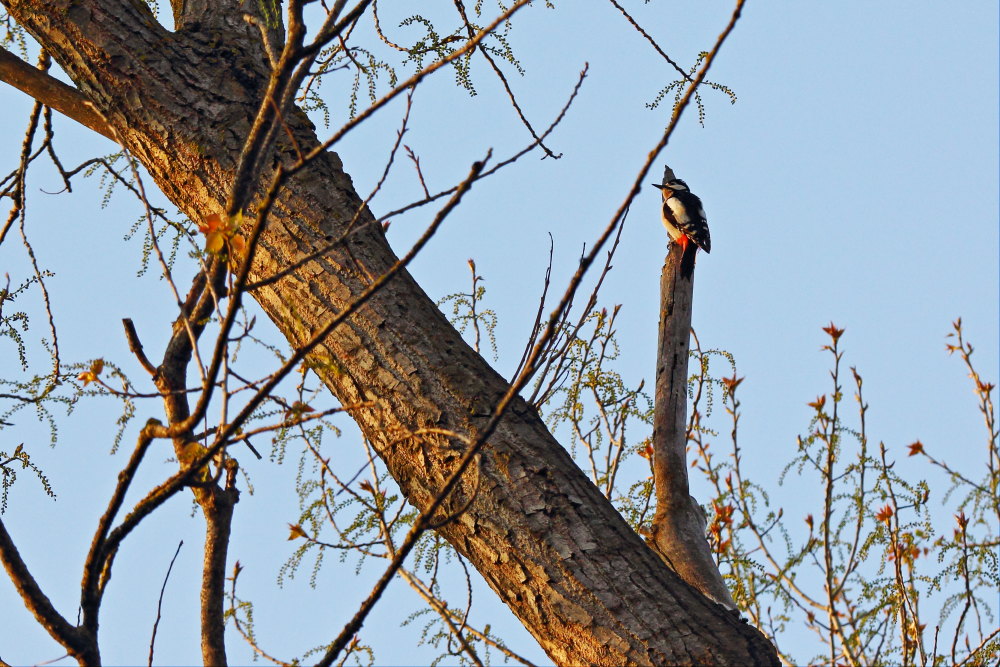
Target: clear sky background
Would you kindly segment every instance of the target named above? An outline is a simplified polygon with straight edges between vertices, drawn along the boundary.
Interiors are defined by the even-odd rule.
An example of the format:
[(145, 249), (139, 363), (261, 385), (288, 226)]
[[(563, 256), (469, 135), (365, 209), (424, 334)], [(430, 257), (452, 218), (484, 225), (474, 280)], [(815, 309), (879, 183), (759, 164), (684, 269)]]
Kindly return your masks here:
[[(657, 167), (667, 161), (704, 201), (712, 232), (712, 253), (698, 260), (693, 321), (704, 348), (723, 348), (735, 356), (742, 383), (741, 445), (750, 470), (788, 512), (806, 514), (812, 488), (809, 481), (776, 481), (812, 414), (807, 403), (830, 389), (823, 325), (844, 327), (845, 362), (864, 376), (872, 443), (885, 442), (904, 474), (930, 475), (904, 448), (915, 440), (977, 478), (984, 465), (985, 433), (962, 363), (943, 348), (953, 320), (961, 316), (985, 380), (996, 381), (998, 364), (998, 22), (996, 2), (750, 2), (707, 77), (736, 91), (738, 102), (707, 90), (705, 128), (690, 107)], [(516, 15), (509, 38), (526, 72), (510, 80), (533, 125), (544, 128), (563, 105), (585, 61), (591, 66), (578, 100), (547, 144), (563, 158), (540, 160), (534, 154), (475, 187), (411, 268), (432, 299), (468, 289), (468, 257), (486, 278), (487, 304), (499, 314), (497, 370), (511, 376), (535, 312), (552, 236), (554, 243), (553, 291), (565, 286), (581, 250), (604, 228), (669, 119), (670, 105), (645, 107), (676, 74), (607, 2), (559, 0), (556, 10), (534, 5)], [(152, 357), (158, 356), (172, 315), (170, 294), (154, 272), (137, 279), (141, 240), (121, 241), (142, 211), (123, 195), (103, 209), (95, 181), (77, 183), (72, 194), (48, 195), (62, 185), (41, 169), (29, 183), (28, 232), (41, 263), (58, 271), (48, 284), (60, 318), (64, 361), (84, 361), (101, 355), (130, 365), (119, 319), (132, 316)], [(0, 450), (25, 442), (60, 496), (51, 502), (26, 474), (12, 492), (4, 520), (49, 596), (72, 619), (89, 535), (125, 458), (108, 456), (116, 407), (92, 402), (60, 423), (60, 443), (49, 449), (47, 432), (25, 411), (0, 431)], [(297, 520), (294, 459), (282, 465), (242, 456), (257, 493), (244, 495), (237, 509), (231, 555), (245, 565), (241, 594), (255, 601), (263, 646), (286, 659), (336, 635), (364, 596), (378, 569), (341, 567), (330, 557), (313, 592), (307, 571), (280, 590), (273, 581), (290, 552), (286, 525)], [(103, 656), (108, 664), (144, 663), (162, 576), (180, 538), (185, 542), (167, 589), (156, 662), (198, 663), (196, 587), (203, 521), (178, 497), (138, 531), (119, 556), (101, 622)], [(450, 71), (440, 71), (416, 92), (406, 142), (419, 155), (431, 191), (454, 184), (489, 147), (502, 157), (531, 141), (483, 61), (474, 66), (475, 98), (455, 86)], [(655, 189), (648, 187), (631, 208), (614, 266), (602, 292), (602, 305), (619, 304), (620, 371), (631, 384), (652, 377), (657, 329), (659, 272), (667, 246)], [(685, 69), (712, 44), (733, 10), (730, 3), (657, 1), (626, 6)], [(420, 625), (398, 626), (420, 603), (396, 582), (389, 599), (366, 624), (362, 637), (377, 648), (377, 664), (426, 664), (437, 652), (416, 647)], [(403, 109), (396, 103), (339, 145), (339, 152), (360, 193), (367, 193), (379, 179)], [(0, 657), (14, 664), (57, 659), (62, 652), (31, 619), (7, 579), (0, 582)], [(14, 168), (30, 99), (1, 85), (0, 138), (8, 169)], [(479, 616), (527, 657), (547, 661), (529, 637), (483, 587)], [(55, 121), (66, 165), (114, 150), (108, 142), (60, 117)], [(377, 216), (419, 196), (419, 183), (402, 159), (371, 207)], [(388, 238), (401, 254), (432, 215), (423, 212), (394, 219)], [(14, 237), (0, 247), (0, 269), (17, 282), (27, 275), (25, 252)], [(0, 339), (0, 377), (16, 373), (15, 349)], [(173, 468), (157, 463), (135, 486), (145, 490)], [(342, 454), (356, 457), (357, 436), (343, 419)], [(232, 663), (250, 662), (251, 654), (234, 636), (228, 647)], [(332, 128), (344, 119), (346, 103), (332, 99)], [(31, 310), (34, 326), (45, 326), (40, 310), (27, 299), (17, 307)], [(136, 424), (161, 413), (158, 405), (141, 407)], [(389, 9), (383, 28), (414, 11)], [(808, 637), (800, 638), (804, 656), (816, 652)], [(931, 490), (943, 494), (947, 481), (936, 478)]]

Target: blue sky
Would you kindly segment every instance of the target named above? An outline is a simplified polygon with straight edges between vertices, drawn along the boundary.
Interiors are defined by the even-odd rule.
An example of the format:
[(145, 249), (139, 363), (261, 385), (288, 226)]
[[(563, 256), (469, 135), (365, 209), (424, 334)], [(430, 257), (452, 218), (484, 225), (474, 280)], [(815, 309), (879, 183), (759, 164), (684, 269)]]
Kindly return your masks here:
[[(943, 348), (953, 319), (962, 317), (983, 376), (995, 382), (998, 363), (998, 109), (997, 6), (992, 2), (768, 3), (752, 0), (708, 76), (736, 91), (738, 102), (707, 91), (705, 128), (690, 108), (662, 157), (703, 199), (713, 234), (712, 254), (699, 258), (693, 322), (704, 347), (726, 349), (735, 356), (743, 383), (742, 445), (750, 469), (787, 504), (809, 496), (808, 483), (777, 486), (777, 474), (811, 417), (806, 403), (828, 390), (825, 324), (845, 327), (845, 361), (865, 377), (870, 437), (902, 460), (905, 446), (918, 439), (975, 475), (983, 465), (983, 430), (964, 369)], [(554, 290), (569, 280), (582, 247), (591, 243), (617, 207), (668, 119), (669, 106), (645, 107), (675, 74), (607, 3), (561, 3), (555, 10), (533, 5), (516, 16), (510, 39), (527, 73), (510, 79), (529, 118), (543, 128), (562, 106), (585, 62), (591, 65), (579, 99), (549, 143), (561, 160), (529, 158), (476, 186), (413, 266), (413, 273), (433, 299), (467, 288), (470, 256), (486, 278), (487, 304), (498, 313), (499, 371), (511, 375), (534, 314), (552, 234), (555, 247)], [(61, 187), (50, 174), (30, 184), (29, 230), (40, 258), (58, 271), (49, 284), (62, 319), (65, 358), (127, 357), (118, 320), (133, 316), (148, 349), (160, 350), (171, 314), (169, 292), (153, 274), (136, 280), (140, 244), (120, 241), (141, 211), (122, 196), (103, 209), (92, 183), (80, 183), (71, 195), (44, 195)], [(52, 450), (26, 413), (0, 435), (3, 450), (26, 440), (60, 495), (54, 504), (25, 476), (14, 490), (4, 520), (64, 614), (71, 616), (89, 529), (124, 460), (109, 456), (112, 406), (74, 413), (61, 427), (62, 442)], [(232, 556), (247, 565), (244, 593), (256, 600), (261, 638), (286, 658), (337, 632), (367, 591), (368, 579), (328, 561), (319, 593), (307, 589), (307, 575), (276, 591), (273, 578), (288, 552), (287, 523), (295, 521), (294, 462), (280, 466), (245, 458), (257, 493), (239, 503)], [(156, 595), (178, 538), (186, 541), (170, 584), (157, 654), (164, 663), (196, 663), (196, 593), (184, 580), (198, 569), (201, 524), (187, 500), (176, 499), (122, 551), (101, 627), (108, 664), (144, 661)], [(442, 70), (417, 91), (406, 143), (418, 153), (431, 190), (449, 186), (491, 147), (501, 157), (530, 141), (483, 62), (473, 71), (479, 95), (470, 97)], [(620, 305), (621, 373), (632, 383), (651, 378), (655, 352), (659, 273), (666, 247), (655, 190), (649, 187), (632, 206), (602, 302)], [(730, 3), (657, 2), (629, 4), (630, 11), (684, 68), (711, 45), (730, 15)], [(359, 191), (367, 192), (379, 178), (402, 111), (397, 103), (343, 141), (338, 150)], [(434, 657), (413, 648), (417, 631), (397, 625), (418, 604), (396, 583), (392, 600), (367, 623), (364, 637), (379, 648), (378, 664), (418, 664)], [(5, 613), (0, 654), (6, 661), (31, 663), (56, 658), (60, 652), (27, 614)], [(4, 85), (2, 145), (12, 169), (29, 101)], [(419, 184), (402, 160), (371, 206), (376, 216), (418, 196)], [(545, 658), (485, 589), (478, 597), (487, 618), (526, 655)], [(108, 143), (58, 118), (67, 164), (111, 149)], [(400, 254), (424, 228), (428, 212), (394, 219), (388, 238)], [(24, 251), (11, 239), (0, 250), (0, 270), (24, 276)], [(6, 579), (0, 585), (0, 608), (21, 607)], [(235, 638), (229, 648), (234, 664), (251, 658)], [(347, 430), (338, 445), (351, 458), (357, 438)], [(171, 468), (165, 463), (138, 484), (145, 489)], [(12, 350), (4, 350), (0, 370), (13, 371)], [(347, 106), (332, 100), (333, 127)], [(927, 474), (911, 459), (901, 469)], [(152, 404), (139, 417), (157, 416)]]

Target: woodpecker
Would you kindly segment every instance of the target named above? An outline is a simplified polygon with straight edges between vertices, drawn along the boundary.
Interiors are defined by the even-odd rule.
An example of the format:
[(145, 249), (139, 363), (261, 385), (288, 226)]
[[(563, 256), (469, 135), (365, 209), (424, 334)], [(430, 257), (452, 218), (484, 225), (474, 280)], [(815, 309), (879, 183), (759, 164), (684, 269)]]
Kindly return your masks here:
[(711, 246), (710, 234), (705, 213), (700, 198), (691, 193), (686, 183), (680, 179), (674, 179), (662, 184), (652, 184), (661, 190), (663, 201), (661, 216), (670, 238), (682, 247), (681, 276), (689, 277), (693, 273), (695, 255), (699, 247), (709, 254)]

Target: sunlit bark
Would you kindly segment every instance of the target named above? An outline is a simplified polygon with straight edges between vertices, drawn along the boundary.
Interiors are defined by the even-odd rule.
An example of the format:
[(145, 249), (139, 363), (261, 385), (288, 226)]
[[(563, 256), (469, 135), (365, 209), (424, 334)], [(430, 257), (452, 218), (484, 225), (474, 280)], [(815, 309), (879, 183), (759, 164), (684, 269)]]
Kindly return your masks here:
[[(517, 399), (482, 453), (482, 462), (445, 504), (446, 512), (470, 507), (439, 532), (474, 565), (557, 664), (773, 664), (775, 651), (759, 633), (681, 581), (635, 533), (579, 469), (529, 406)], [(266, 86), (269, 69), (257, 34), (241, 19), (240, 3), (219, 1), (176, 34), (162, 29), (141, 3), (113, 0), (43, 2), (4, 0), (10, 12), (52, 54), (111, 129), (111, 134), (140, 161), (169, 199), (195, 221), (223, 209), (242, 147)], [(311, 365), (344, 405), (366, 404), (352, 413), (411, 503), (422, 508), (433, 498), (461, 456), (458, 443), (439, 436), (408, 436), (420, 428), (444, 428), (473, 438), (508, 385), (462, 338), (404, 270), (311, 354)], [(302, 344), (396, 261), (380, 227), (366, 209), (345, 243), (252, 294), (293, 346)], [(260, 244), (251, 279), (264, 280), (341, 236), (362, 204), (338, 156), (330, 151), (297, 174), (280, 194)], [(300, 151), (319, 143), (306, 115), (295, 112), (285, 118)], [(288, 137), (280, 138), (271, 166), (293, 159), (295, 148)]]

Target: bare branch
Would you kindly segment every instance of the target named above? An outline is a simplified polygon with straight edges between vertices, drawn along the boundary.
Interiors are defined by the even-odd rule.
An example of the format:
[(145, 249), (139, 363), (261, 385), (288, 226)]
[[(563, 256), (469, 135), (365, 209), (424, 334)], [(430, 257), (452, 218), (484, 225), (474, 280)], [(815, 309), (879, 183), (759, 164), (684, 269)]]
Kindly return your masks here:
[(650, 43), (660, 56), (670, 64), (681, 76), (686, 81), (692, 81), (691, 76), (681, 68), (637, 22), (616, 0), (609, 0), (614, 7), (619, 10), (630, 24)]
[(161, 619), (162, 604), (165, 590), (168, 581), (174, 564), (181, 548), (183, 545), (183, 540), (181, 540), (169, 564), (161, 589), (158, 600), (156, 618), (153, 626), (149, 649), (148, 666), (151, 667), (153, 661), (155, 640), (159, 623)]
[(100, 664), (99, 652), (95, 638), (69, 623), (55, 608), (34, 579), (20, 555), (2, 520), (0, 520), (0, 558), (3, 562), (6, 572), (17, 589), (25, 605), (38, 621), (58, 643), (67, 649), (71, 655), (86, 664)]
[(154, 419), (150, 419), (140, 434), (135, 448), (127, 464), (118, 476), (118, 482), (106, 509), (98, 523), (84, 567), (84, 572), (81, 583), (81, 609), (83, 613), (83, 626), (91, 629), (96, 634), (102, 592), (99, 580), (109, 572), (117, 549), (117, 542), (109, 550), (107, 539), (110, 528), (124, 500), (126, 494), (153, 438), (164, 435), (162, 424)]
[[(505, 75), (481, 40), (476, 48), (487, 61), (502, 84), (510, 102), (522, 123), (545, 153), (547, 157), (558, 159), (563, 155), (553, 153), (542, 141), (526, 117), (513, 92)], [(475, 34), (473, 27), (468, 17), (462, 0), (454, 0), (455, 7), (459, 13), (466, 28), (469, 38), (473, 39)]]
[(690, 496), (687, 469), (687, 386), (693, 292), (693, 274), (684, 274), (681, 269), (685, 252), (679, 244), (671, 244), (661, 275), (660, 325), (656, 369), (655, 406), (653, 441), (653, 466), (656, 496), (656, 510), (652, 523), (653, 547), (683, 579), (709, 597), (732, 609), (737, 608), (713, 559), (705, 533), (706, 522), (699, 504)]
[(69, 118), (117, 143), (113, 132), (107, 122), (94, 108), (88, 99), (77, 89), (62, 82), (43, 71), (33, 67), (8, 51), (0, 47), (0, 79)]
[(156, 376), (156, 369), (146, 356), (140, 341), (133, 322), (130, 318), (123, 318), (122, 322), (125, 330), (125, 334), (130, 350), (136, 357), (142, 367), (152, 376)]

